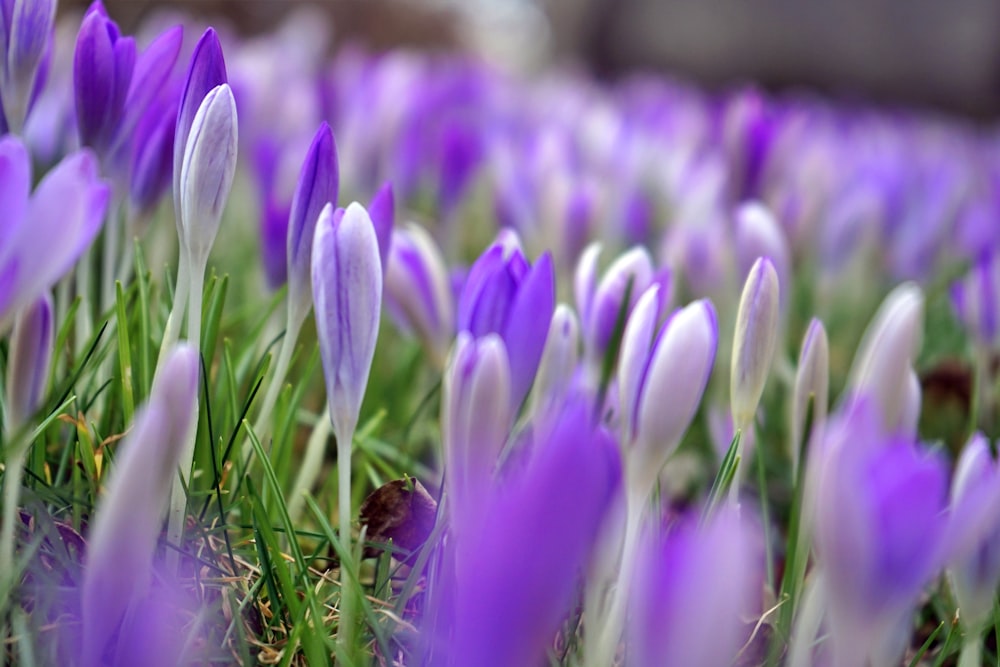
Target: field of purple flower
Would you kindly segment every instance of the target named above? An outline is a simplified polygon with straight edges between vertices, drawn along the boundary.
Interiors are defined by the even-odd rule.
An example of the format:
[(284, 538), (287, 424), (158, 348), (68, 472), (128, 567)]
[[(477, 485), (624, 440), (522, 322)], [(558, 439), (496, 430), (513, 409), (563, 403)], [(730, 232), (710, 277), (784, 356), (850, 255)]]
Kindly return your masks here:
[(2, 500), (0, 511), (0, 625), (5, 665), (322, 665), (634, 667), (1000, 665), (1000, 463), (1000, 130), (924, 111), (874, 108), (803, 95), (771, 96), (751, 87), (713, 92), (663, 77), (637, 76), (610, 86), (562, 69), (518, 77), (469, 56), (368, 51), (346, 44), (330, 59), (322, 30), (300, 17), (262, 37), (243, 39), (183, 17), (149, 20), (136, 36), (124, 35), (98, 0), (84, 14), (56, 20), (55, 0), (0, 0), (0, 324)]

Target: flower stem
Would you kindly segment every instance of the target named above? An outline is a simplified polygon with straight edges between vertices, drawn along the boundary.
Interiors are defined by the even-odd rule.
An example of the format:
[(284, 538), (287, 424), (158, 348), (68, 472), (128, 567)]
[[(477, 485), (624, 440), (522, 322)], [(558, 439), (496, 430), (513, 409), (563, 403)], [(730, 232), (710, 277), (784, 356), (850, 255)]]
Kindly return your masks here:
[(337, 443), (338, 490), (339, 535), (346, 558), (341, 562), (340, 581), (341, 589), (337, 641), (345, 655), (352, 656), (354, 639), (354, 592), (352, 588), (356, 573), (354, 553), (351, 543), (351, 456), (353, 429), (344, 429), (336, 433)]

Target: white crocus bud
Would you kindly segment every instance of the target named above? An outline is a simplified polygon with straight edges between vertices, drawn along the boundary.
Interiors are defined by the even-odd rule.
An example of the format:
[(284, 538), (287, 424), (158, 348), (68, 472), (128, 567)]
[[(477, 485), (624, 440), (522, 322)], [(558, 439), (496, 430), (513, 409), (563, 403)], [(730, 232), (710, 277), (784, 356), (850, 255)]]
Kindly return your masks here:
[(846, 391), (848, 397), (870, 396), (880, 412), (882, 425), (886, 430), (895, 429), (901, 422), (908, 400), (907, 391), (900, 391), (907, 386), (912, 366), (921, 345), (924, 308), (924, 295), (915, 283), (904, 283), (893, 290), (885, 299), (869, 325), (859, 346), (849, 377)]
[(780, 291), (777, 273), (770, 259), (762, 257), (755, 262), (747, 278), (741, 297), (738, 310), (731, 366), (731, 407), (735, 428), (745, 431), (752, 424), (770, 369), (777, 341)]

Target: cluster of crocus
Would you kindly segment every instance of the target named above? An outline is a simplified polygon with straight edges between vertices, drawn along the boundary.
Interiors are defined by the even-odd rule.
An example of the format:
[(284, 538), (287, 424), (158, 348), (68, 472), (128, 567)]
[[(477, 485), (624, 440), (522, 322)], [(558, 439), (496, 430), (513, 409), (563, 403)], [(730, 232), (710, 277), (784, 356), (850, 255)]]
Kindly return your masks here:
[[(53, 3), (0, 1), (0, 208), (0, 336), (4, 336), (3, 505), (0, 532), (0, 616), (15, 586), (19, 501), (28, 453), (45, 473), (47, 433), (63, 428), (45, 388), (68, 362), (55, 346), (63, 326), (78, 353), (93, 339), (92, 318), (109, 310), (120, 336), (95, 373), (101, 382), (120, 371), (124, 410), (88, 395), (71, 421), (88, 441), (101, 436), (80, 592), (79, 659), (85, 666), (141, 662), (146, 628), (167, 624), (151, 641), (182, 647), (185, 586), (173, 586), (199, 563), (186, 538), (189, 497), (210, 491), (225, 520), (249, 508), (252, 520), (294, 520), (320, 475), (329, 433), (336, 439), (336, 534), (339, 575), (334, 632), (315, 613), (289, 614), (288, 652), (306, 632), (323, 633), (319, 647), (353, 664), (367, 643), (365, 546), (355, 527), (356, 444), (409, 418), (385, 398), (396, 377), (376, 377), (382, 337), (419, 338), (432, 386), (415, 415), (427, 421), (421, 458), (439, 464), (428, 477), (441, 491), (434, 535), (416, 554), (388, 548), (421, 581), (422, 605), (400, 599), (393, 640), (415, 665), (625, 664), (714, 666), (755, 661), (764, 641), (773, 660), (840, 667), (889, 667), (905, 654), (923, 594), (962, 620), (962, 667), (978, 664), (1000, 574), (1000, 470), (993, 452), (1000, 299), (1000, 238), (993, 223), (1000, 169), (994, 145), (958, 123), (739, 90), (710, 95), (680, 83), (642, 77), (609, 88), (561, 74), (523, 80), (462, 59), (343, 50), (331, 64), (323, 61), (322, 35), (295, 37), (308, 21), (226, 51), (211, 28), (188, 51), (180, 26), (160, 31), (141, 51), (96, 2), (82, 15), (72, 53), (52, 50)], [(237, 172), (237, 151), (250, 155), (247, 181), (256, 187), (263, 283), (284, 296), (283, 336), (272, 367), (261, 361), (262, 400), (233, 418), (240, 460), (209, 472), (197, 466), (196, 442), (217, 465), (219, 421), (199, 399), (221, 374), (236, 392), (252, 354), (216, 356), (214, 324), (203, 328), (205, 276)], [(131, 247), (171, 186), (178, 252), (170, 314), (163, 320), (159, 361), (145, 388), (132, 381), (129, 348), (154, 346), (161, 330), (144, 319), (137, 347), (130, 341)], [(964, 329), (975, 365), (975, 396), (953, 474), (946, 451), (923, 432), (926, 312)], [(306, 394), (312, 386), (293, 372), (296, 346), (308, 345), (311, 310), (327, 400), (289, 401), (284, 430), (314, 426), (302, 463), (272, 417), (290, 380)], [(40, 145), (32, 123), (61, 125), (83, 147), (66, 154)], [(270, 577), (259, 522), (250, 536), (261, 562), (248, 577)], [(282, 493), (278, 465), (298, 471), (287, 504), (267, 504)], [(319, 555), (281, 585), (306, 585)], [(280, 608), (274, 580), (252, 588)], [(69, 85), (73, 95), (49, 98), (48, 79)], [(98, 412), (122, 439), (87, 425)], [(147, 303), (150, 278), (142, 275), (135, 302)], [(173, 72), (181, 53), (191, 53), (186, 77)], [(32, 158), (49, 168), (32, 189)], [(301, 564), (302, 538), (283, 536)], [(84, 255), (102, 233), (103, 257)], [(74, 330), (63, 319), (72, 306), (82, 320)], [(91, 290), (90, 271), (101, 267), (100, 290)], [(165, 650), (165, 665), (192, 658)], [(893, 286), (863, 332), (878, 296)], [(776, 632), (758, 632), (774, 613)], [(265, 492), (240, 505), (255, 484)]]

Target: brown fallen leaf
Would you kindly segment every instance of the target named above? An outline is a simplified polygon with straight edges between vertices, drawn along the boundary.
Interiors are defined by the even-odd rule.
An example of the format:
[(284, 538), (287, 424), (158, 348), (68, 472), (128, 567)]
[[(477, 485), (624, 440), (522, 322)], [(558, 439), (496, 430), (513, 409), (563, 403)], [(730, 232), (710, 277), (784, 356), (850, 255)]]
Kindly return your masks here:
[[(394, 546), (409, 552), (415, 551), (426, 541), (434, 526), (437, 508), (437, 503), (417, 479), (409, 477), (387, 483), (372, 492), (363, 502), (359, 511), (360, 524), (367, 527), (367, 540), (374, 543), (386, 544), (391, 540)], [(382, 550), (375, 546), (366, 546), (363, 554), (365, 558), (377, 556)]]

